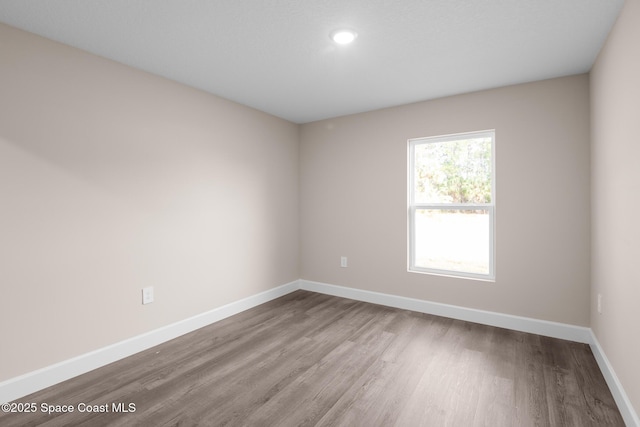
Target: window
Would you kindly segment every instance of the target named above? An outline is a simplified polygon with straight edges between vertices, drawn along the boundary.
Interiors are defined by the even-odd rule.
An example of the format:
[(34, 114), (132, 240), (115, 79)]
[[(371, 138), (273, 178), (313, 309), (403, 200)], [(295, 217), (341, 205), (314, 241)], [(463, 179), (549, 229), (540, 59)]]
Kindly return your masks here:
[(478, 132), (416, 139), (409, 140), (409, 271), (459, 276), (494, 280), (494, 222), (495, 208), (494, 151), (495, 131)]

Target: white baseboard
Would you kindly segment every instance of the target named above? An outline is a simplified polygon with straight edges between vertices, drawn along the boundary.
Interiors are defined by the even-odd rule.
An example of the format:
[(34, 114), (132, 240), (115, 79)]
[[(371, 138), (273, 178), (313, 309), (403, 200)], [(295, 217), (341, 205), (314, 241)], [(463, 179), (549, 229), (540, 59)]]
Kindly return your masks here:
[(640, 421), (629, 399), (591, 329), (589, 328), (486, 311), (398, 296), (304, 280), (300, 280), (300, 289), (366, 302), (446, 317), (535, 334), (577, 342), (589, 344), (596, 360), (625, 422), (628, 427), (640, 427)]
[(392, 295), (304, 280), (300, 280), (300, 288), (306, 290), (398, 308), (430, 314), (487, 325), (578, 342), (590, 344), (592, 335), (589, 328), (572, 325), (486, 311)]
[(0, 403), (9, 402), (82, 374), (142, 351), (190, 332), (292, 292), (299, 288), (298, 280), (240, 300), (192, 317), (166, 326), (61, 362), (5, 381), (0, 383)]
[(640, 427), (640, 420), (598, 341), (590, 328), (583, 327), (498, 313), (375, 292), (311, 281), (301, 279), (240, 300), (187, 319), (41, 369), (8, 380), (0, 383), (0, 403), (9, 402), (142, 351), (190, 332), (300, 289), (366, 302), (446, 317), (514, 330), (589, 344), (621, 413), (628, 427)]
[(604, 377), (625, 422), (628, 427), (640, 427), (640, 420), (631, 403), (611, 365), (594, 333), (591, 330), (591, 338), (592, 342), (590, 344), (593, 354)]

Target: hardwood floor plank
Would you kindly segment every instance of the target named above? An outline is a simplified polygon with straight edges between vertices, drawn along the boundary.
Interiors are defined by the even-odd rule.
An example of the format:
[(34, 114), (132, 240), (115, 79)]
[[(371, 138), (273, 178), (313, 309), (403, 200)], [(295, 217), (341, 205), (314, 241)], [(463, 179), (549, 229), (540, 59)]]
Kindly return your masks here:
[(488, 374), (483, 377), (480, 388), (479, 397), (472, 425), (475, 427), (511, 427), (516, 425), (514, 418), (514, 387), (513, 380), (508, 379), (498, 376)]
[(584, 415), (588, 416), (593, 425), (606, 425), (617, 422), (619, 416), (619, 412), (608, 388), (602, 386), (605, 382), (604, 378), (597, 365), (595, 359), (586, 345), (582, 345), (575, 343), (571, 343), (571, 347), (574, 363), (572, 371), (575, 376), (579, 391), (584, 399), (582, 407)]
[(549, 420), (551, 425), (559, 426), (572, 425), (579, 425), (588, 426), (593, 424), (589, 421), (584, 419), (578, 409), (583, 406), (584, 401), (579, 394), (579, 389), (573, 375), (566, 369), (555, 366), (544, 365), (544, 371), (545, 383), (547, 387), (547, 399), (549, 411)]
[[(135, 355), (18, 400), (40, 404), (74, 405), (74, 413), (0, 413), (0, 426), (121, 426), (142, 425), (165, 426), (402, 426), (620, 426), (624, 424), (590, 349), (586, 345), (303, 291), (297, 291)], [(81, 412), (78, 405), (107, 405), (109, 412)], [(135, 412), (116, 412), (130, 403), (135, 404)]]
[(404, 403), (413, 392), (420, 377), (416, 373), (424, 370), (429, 359), (424, 357), (427, 341), (424, 336), (418, 339), (412, 334), (389, 332), (396, 329), (416, 332), (421, 331), (432, 321), (405, 312), (391, 320), (394, 328), (387, 328), (387, 332), (393, 335), (393, 339), (382, 355), (351, 387), (342, 397), (325, 415), (317, 425), (322, 426), (388, 426), (393, 424), (399, 415), (404, 409)]
[(544, 382), (543, 357), (539, 335), (523, 334), (521, 340), (516, 343), (516, 372), (515, 383), (516, 421), (518, 425), (525, 427), (543, 427), (550, 426), (546, 396), (546, 387)]
[(473, 424), (475, 426), (497, 427), (502, 426), (516, 426), (516, 413), (514, 409), (516, 405), (515, 395), (516, 357), (516, 343), (522, 338), (522, 333), (500, 328), (490, 328), (489, 346), (484, 350), (487, 356), (485, 360), (486, 364), (480, 388), (480, 394)]

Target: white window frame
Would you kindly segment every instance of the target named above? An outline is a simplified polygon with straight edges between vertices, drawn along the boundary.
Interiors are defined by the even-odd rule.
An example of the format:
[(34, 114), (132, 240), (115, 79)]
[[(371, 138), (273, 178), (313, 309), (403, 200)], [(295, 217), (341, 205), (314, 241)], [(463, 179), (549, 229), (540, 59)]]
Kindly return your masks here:
[[(480, 131), (428, 137), (414, 138), (408, 140), (408, 272), (414, 272), (482, 280), (489, 281), (495, 281), (495, 207), (496, 203), (495, 178), (495, 148), (496, 142), (495, 129)], [(415, 146), (427, 143), (437, 143), (483, 137), (491, 137), (491, 203), (475, 204), (419, 203), (415, 202), (414, 192), (415, 166)], [(415, 212), (421, 209), (437, 210), (458, 209), (466, 209), (487, 210), (489, 214), (489, 274), (483, 274), (450, 270), (431, 269), (415, 265)]]

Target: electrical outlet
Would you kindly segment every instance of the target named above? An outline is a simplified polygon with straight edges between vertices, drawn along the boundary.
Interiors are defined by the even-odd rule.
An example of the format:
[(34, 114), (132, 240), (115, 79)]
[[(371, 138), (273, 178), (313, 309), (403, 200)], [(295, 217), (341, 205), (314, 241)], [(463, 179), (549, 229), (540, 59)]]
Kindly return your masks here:
[(597, 310), (599, 314), (602, 314), (602, 296), (603, 295), (599, 294), (597, 296)]
[(154, 300), (154, 291), (153, 287), (146, 287), (142, 289), (142, 303), (143, 305), (152, 303)]
[(341, 259), (341, 267), (344, 268), (348, 267), (348, 263), (347, 258), (346, 256), (342, 256)]

